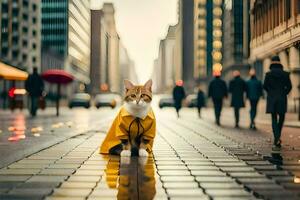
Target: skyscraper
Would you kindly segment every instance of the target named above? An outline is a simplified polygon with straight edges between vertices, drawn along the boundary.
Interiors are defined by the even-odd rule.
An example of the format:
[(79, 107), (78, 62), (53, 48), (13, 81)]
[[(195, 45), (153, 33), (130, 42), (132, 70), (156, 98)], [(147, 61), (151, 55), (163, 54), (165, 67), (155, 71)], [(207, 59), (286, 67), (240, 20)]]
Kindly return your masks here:
[(41, 31), (40, 22), (41, 18), (40, 7), (40, 1), (38, 0), (25, 1), (11, 0), (2, 0), (0, 3), (0, 25), (1, 29), (0, 36), (0, 59), (9, 64), (17, 67), (26, 71), (31, 72), (33, 67), (40, 67), (40, 63), (41, 57), (40, 50), (41, 42), (40, 44)]
[(205, 79), (211, 77), (213, 70), (222, 70), (222, 44), (222, 20), (223, 12), (222, 8), (223, 2), (222, 0), (209, 0), (211, 1), (203, 0), (195, 0), (194, 11), (195, 15), (194, 20), (194, 46), (194, 54), (195, 58), (194, 63), (194, 78), (197, 80)]
[(68, 71), (75, 76), (76, 80), (81, 83), (88, 84), (90, 81), (89, 77), (90, 63), (90, 9), (89, 0), (42, 0), (42, 56), (43, 60), (42, 65), (42, 70), (45, 70), (53, 68), (64, 69)]

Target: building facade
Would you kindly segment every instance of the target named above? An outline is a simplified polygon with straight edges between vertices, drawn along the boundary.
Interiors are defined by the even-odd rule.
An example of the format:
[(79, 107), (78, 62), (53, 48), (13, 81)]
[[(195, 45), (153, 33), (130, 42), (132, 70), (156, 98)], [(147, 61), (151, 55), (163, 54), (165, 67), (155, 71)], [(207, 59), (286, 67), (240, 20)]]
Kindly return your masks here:
[(91, 82), (89, 86), (89, 92), (94, 95), (103, 92), (111, 92), (122, 93), (124, 88), (123, 83), (123, 79), (136, 79), (135, 71), (134, 66), (134, 62), (130, 58), (126, 48), (122, 43), (118, 34), (115, 21), (115, 11), (114, 7), (112, 3), (104, 3), (102, 9), (96, 10), (91, 10), (91, 24), (92, 22), (91, 31), (91, 47), (92, 49), (90, 58), (91, 60), (91, 65), (90, 76)]
[(42, 66), (42, 71), (55, 68), (59, 69), (63, 69), (71, 73), (75, 78), (78, 83), (89, 84), (90, 80), (89, 78), (90, 68), (90, 27), (91, 21), (89, 0), (42, 0), (42, 59), (43, 57)]
[(246, 0), (242, 1), (236, 0), (224, 0), (223, 17), (223, 52), (223, 57), (222, 61), (223, 69), (223, 75), (228, 79), (232, 78), (231, 74), (232, 70), (240, 70), (242, 74), (246, 75), (249, 70), (248, 58), (249, 56), (250, 30), (249, 10), (250, 1)]
[(1, 29), (0, 36), (0, 60), (8, 64), (28, 72), (32, 72), (32, 68), (35, 67), (40, 68), (41, 60), (41, 54), (40, 50), (41, 46), (41, 19), (40, 0), (23, 1), (15, 0), (2, 0), (0, 3), (0, 25)]
[(250, 16), (251, 30), (250, 57), (249, 60), (256, 69), (262, 71), (263, 74), (268, 71), (272, 56), (279, 55), (281, 62), (286, 70), (291, 72), (291, 78), (293, 87), (290, 98), (299, 97), (300, 79), (300, 4), (299, 0), (270, 0), (266, 1), (258, 0), (251, 0), (250, 6), (251, 10), (251, 18)]

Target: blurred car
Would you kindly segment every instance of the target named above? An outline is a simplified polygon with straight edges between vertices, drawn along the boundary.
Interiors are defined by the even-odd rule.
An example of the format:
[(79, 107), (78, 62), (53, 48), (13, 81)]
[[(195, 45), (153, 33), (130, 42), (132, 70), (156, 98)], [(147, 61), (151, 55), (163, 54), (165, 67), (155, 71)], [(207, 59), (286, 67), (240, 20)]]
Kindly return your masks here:
[(97, 109), (99, 109), (101, 107), (109, 107), (114, 108), (119, 105), (121, 104), (122, 100), (121, 96), (117, 94), (107, 93), (109, 94), (99, 94), (95, 96), (94, 102)]
[(191, 94), (187, 96), (186, 99), (186, 106), (190, 108), (197, 107), (197, 94)]
[(88, 108), (90, 107), (90, 103), (91, 99), (90, 95), (86, 93), (75, 93), (69, 102), (69, 108), (78, 107), (83, 107)]
[(165, 95), (161, 97), (159, 101), (159, 108), (168, 107), (174, 107), (174, 101), (172, 95)]

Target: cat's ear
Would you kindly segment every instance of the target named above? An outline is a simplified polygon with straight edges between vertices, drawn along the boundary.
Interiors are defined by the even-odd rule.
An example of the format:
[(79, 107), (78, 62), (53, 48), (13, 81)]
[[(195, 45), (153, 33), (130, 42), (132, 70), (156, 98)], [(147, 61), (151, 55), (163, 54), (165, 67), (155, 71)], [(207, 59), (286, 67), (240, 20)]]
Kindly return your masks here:
[(126, 78), (124, 81), (124, 85), (126, 90), (129, 90), (135, 87), (133, 86), (135, 85), (131, 84), (133, 83), (128, 80)]
[(151, 91), (152, 83), (152, 79), (149, 79), (144, 85), (145, 89), (147, 89)]

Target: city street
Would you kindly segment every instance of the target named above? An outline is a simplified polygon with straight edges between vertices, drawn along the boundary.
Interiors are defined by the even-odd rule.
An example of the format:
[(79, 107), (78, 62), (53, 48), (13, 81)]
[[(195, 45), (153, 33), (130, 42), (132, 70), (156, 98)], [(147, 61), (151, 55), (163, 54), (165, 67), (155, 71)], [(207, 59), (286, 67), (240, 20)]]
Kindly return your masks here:
[(229, 108), (225, 108), (221, 124), (225, 125), (220, 127), (214, 125), (212, 108), (208, 108), (203, 111), (203, 120), (197, 117), (196, 110), (185, 108), (181, 111), (181, 118), (177, 119), (174, 109), (166, 108), (161, 110), (154, 108), (157, 119), (157, 135), (155, 139), (153, 156), (147, 159), (135, 157), (122, 159), (116, 156), (103, 156), (98, 153), (98, 149), (112, 120), (118, 109), (103, 108), (98, 110), (94, 109), (75, 109), (71, 110), (64, 108), (59, 118), (54, 116), (54, 110), (50, 109), (40, 112), (36, 119), (32, 119), (22, 112), (11, 113), (7, 111), (1, 113), (1, 141), (0, 145), (1, 153), (0, 188), (0, 199), (45, 199), (49, 200), (80, 199), (210, 199), (300, 199), (300, 148), (300, 131), (296, 126), (289, 126), (284, 128), (283, 147), (281, 152), (271, 152), (272, 143), (270, 129), (267, 118), (263, 120), (264, 116), (260, 115), (258, 121), (258, 131), (248, 131), (247, 110), (242, 111), (241, 129), (233, 129), (233, 119)]

